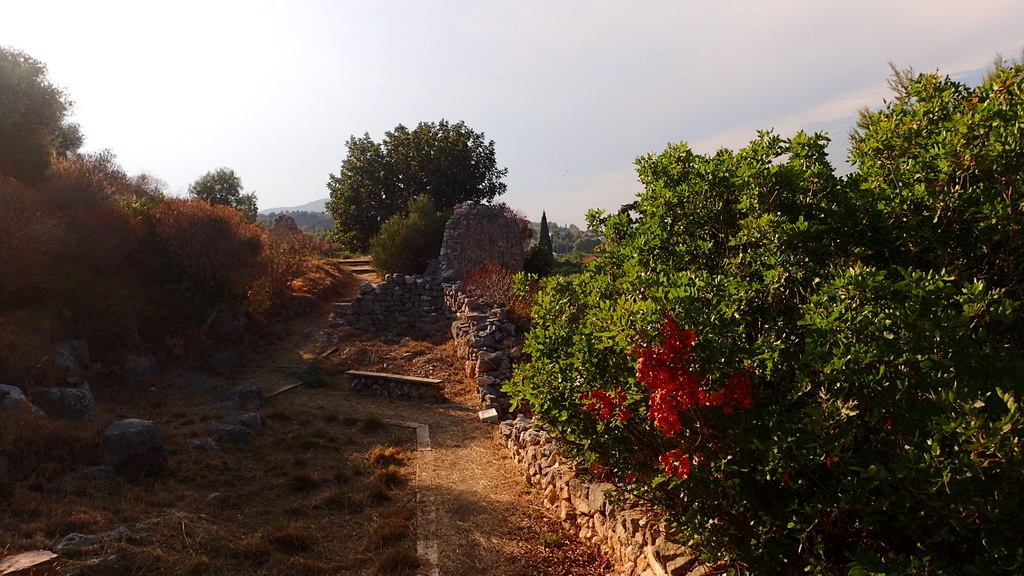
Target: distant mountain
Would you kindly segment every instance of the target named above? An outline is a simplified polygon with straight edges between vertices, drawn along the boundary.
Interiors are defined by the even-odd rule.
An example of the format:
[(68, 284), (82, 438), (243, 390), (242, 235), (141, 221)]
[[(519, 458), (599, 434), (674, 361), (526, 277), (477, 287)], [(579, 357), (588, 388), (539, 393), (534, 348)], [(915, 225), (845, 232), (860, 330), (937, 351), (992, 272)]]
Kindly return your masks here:
[(282, 207), (268, 208), (260, 210), (259, 214), (291, 212), (326, 212), (325, 204), (330, 198), (322, 198), (299, 206), (289, 207)]

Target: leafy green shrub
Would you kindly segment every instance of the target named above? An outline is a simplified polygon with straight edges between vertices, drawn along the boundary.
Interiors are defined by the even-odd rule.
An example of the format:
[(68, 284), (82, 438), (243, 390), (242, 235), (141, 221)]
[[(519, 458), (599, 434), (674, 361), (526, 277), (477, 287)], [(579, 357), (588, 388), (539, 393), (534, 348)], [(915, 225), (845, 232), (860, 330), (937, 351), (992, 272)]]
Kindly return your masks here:
[(703, 157), (680, 145), (638, 160), (638, 172), (646, 190), (627, 212), (590, 215), (591, 224), (609, 240), (597, 259), (574, 278), (546, 278), (538, 294), (526, 350), (533, 362), (518, 367), (511, 393), (550, 425), (581, 464), (600, 463), (624, 490), (660, 506), (693, 550), (737, 573), (772, 574), (811, 573), (1020, 573), (1024, 568), (1024, 537), (1017, 528), (1024, 506), (1018, 487), (1024, 482), (1024, 424), (1018, 404), (1024, 392), (1019, 250), (1006, 251), (1017, 239), (1021, 201), (1011, 193), (1022, 179), (1019, 134), (1007, 127), (1024, 115), (1024, 66), (999, 69), (977, 90), (928, 74), (907, 79), (899, 98), (865, 117), (853, 145), (860, 172), (840, 180), (825, 157), (826, 136), (799, 134), (788, 140), (764, 133), (743, 149)]
[(420, 195), (410, 201), (407, 214), (396, 215), (387, 220), (370, 242), (370, 254), (377, 271), (384, 274), (400, 272), (404, 273), (417, 274), (424, 272), (430, 260), (438, 256), (443, 238), (446, 218), (437, 212), (432, 201), (425, 195)]

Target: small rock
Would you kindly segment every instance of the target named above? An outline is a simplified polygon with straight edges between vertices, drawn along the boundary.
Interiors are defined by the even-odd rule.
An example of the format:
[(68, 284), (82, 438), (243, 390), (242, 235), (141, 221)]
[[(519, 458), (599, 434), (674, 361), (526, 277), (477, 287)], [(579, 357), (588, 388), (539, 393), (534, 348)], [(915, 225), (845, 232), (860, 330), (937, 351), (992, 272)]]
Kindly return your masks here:
[(501, 420), (500, 415), (496, 409), (492, 408), (484, 410), (478, 412), (478, 416), (481, 421), (485, 423), (500, 424)]
[(264, 401), (261, 384), (254, 379), (238, 384), (229, 394), (226, 400), (231, 410), (239, 411), (251, 411), (259, 409), (263, 405)]
[(250, 429), (243, 426), (219, 422), (208, 422), (204, 427), (207, 433), (219, 440), (240, 444), (249, 442), (253, 439), (254, 435)]
[(133, 381), (144, 381), (149, 380), (155, 377), (159, 374), (159, 367), (155, 358), (150, 354), (144, 355), (135, 355), (127, 356), (124, 360), (124, 374), (127, 379)]
[(257, 412), (245, 412), (237, 415), (236, 420), (238, 424), (250, 429), (258, 429), (263, 427), (265, 421), (261, 414)]
[(102, 539), (98, 536), (92, 535), (86, 535), (78, 533), (71, 533), (62, 538), (58, 544), (54, 547), (54, 552), (59, 555), (65, 556), (81, 554), (88, 549), (96, 546), (102, 543)]
[(220, 448), (213, 439), (204, 437), (190, 440), (189, 442), (189, 446), (192, 450), (209, 451), (219, 451)]

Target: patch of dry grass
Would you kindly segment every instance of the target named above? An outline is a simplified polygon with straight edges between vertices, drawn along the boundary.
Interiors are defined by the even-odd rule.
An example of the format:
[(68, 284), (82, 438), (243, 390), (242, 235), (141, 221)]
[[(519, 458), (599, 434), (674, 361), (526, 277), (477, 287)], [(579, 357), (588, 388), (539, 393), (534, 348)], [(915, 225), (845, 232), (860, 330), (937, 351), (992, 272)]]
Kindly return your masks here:
[[(8, 471), (0, 488), (0, 534), (4, 534), (0, 554), (51, 547), (69, 532), (96, 534), (124, 526), (132, 535), (123, 542), (110, 541), (88, 550), (83, 558), (116, 554), (127, 574), (185, 575), (190, 574), (315, 574), (350, 575), (374, 573), (379, 558), (395, 549), (407, 550), (415, 545), (411, 524), (414, 496), (407, 484), (413, 472), (401, 467), (408, 447), (416, 445), (413, 431), (391, 428), (378, 420), (367, 429), (345, 425), (346, 415), (328, 419), (317, 409), (298, 403), (281, 403), (267, 412), (268, 423), (248, 445), (222, 445), (219, 450), (194, 450), (188, 440), (202, 434), (202, 415), (168, 400), (160, 426), (168, 438), (168, 471), (134, 484), (115, 479), (101, 484), (61, 484), (71, 472), (100, 463), (97, 442), (101, 427), (5, 416), (0, 422), (0, 452), (8, 462)], [(138, 398), (139, 409), (152, 403), (152, 399)], [(399, 570), (403, 562), (395, 562), (386, 569)], [(132, 409), (119, 404), (118, 411)]]

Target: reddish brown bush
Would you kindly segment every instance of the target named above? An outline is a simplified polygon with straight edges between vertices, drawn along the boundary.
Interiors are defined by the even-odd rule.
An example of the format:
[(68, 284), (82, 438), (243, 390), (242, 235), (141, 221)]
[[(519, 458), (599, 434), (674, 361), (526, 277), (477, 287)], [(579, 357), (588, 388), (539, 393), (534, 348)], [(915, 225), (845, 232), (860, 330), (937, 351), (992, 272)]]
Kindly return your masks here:
[(513, 274), (510, 270), (493, 263), (489, 263), (467, 274), (464, 283), (467, 294), (475, 299), (492, 306), (507, 306), (515, 296), (514, 289)]
[(235, 209), (224, 206), (212, 206), (203, 201), (168, 199), (154, 209), (154, 230), (160, 253), (160, 263), (166, 280), (184, 295), (195, 300), (197, 304), (210, 305), (220, 300), (245, 296), (250, 284), (262, 275), (262, 259), (266, 236), (258, 226), (246, 222), (242, 214)]
[(305, 274), (309, 260), (327, 250), (326, 244), (301, 231), (271, 228), (267, 234), (267, 241), (260, 259), (260, 276), (253, 281), (248, 293), (248, 303), (251, 311), (260, 316), (265, 315), (281, 304), (291, 292), (294, 283)]
[(45, 211), (33, 190), (8, 179), (0, 179), (0, 272), (0, 303), (7, 302), (14, 295), (31, 293), (48, 286), (54, 274), (54, 258), (61, 241), (60, 222), (55, 216)]

